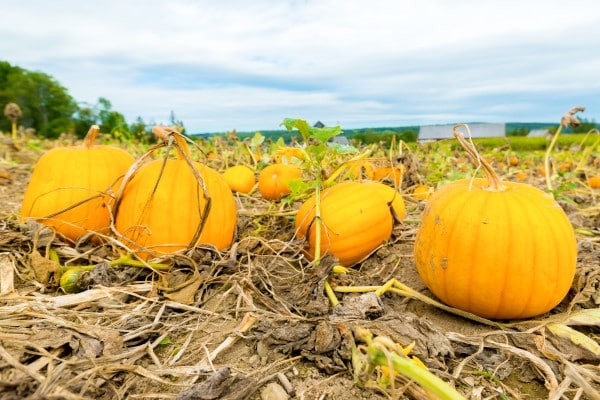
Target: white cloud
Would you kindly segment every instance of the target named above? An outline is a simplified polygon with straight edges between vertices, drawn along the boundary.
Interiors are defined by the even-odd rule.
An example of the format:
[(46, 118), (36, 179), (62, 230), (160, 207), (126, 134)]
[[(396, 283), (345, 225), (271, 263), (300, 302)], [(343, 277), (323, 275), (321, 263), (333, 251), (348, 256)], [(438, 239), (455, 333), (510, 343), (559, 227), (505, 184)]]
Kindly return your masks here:
[(3, 5), (0, 50), (2, 59), (25, 68), (45, 71), (63, 84), (78, 101), (94, 102), (100, 97), (105, 97), (132, 122), (137, 115), (148, 121), (166, 121), (173, 110), (192, 132), (234, 129), (274, 129), (284, 116), (326, 120), (346, 127), (481, 120), (517, 119), (553, 121), (576, 100), (588, 107), (588, 119), (598, 114), (600, 84), (596, 74), (600, 65), (600, 11), (595, 1), (506, 1), (359, 1), (227, 1), (222, 2), (173, 0), (80, 2), (72, 0), (50, 2), (25, 0)]

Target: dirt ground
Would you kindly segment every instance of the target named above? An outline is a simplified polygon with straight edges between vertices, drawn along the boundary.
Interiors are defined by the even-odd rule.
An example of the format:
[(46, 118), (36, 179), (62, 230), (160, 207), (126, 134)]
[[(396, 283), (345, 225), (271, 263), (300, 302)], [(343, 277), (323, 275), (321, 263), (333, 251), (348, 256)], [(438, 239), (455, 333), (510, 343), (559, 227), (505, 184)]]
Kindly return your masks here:
[[(423, 295), (433, 298), (417, 275), (411, 252), (424, 203), (406, 198), (408, 217), (395, 227), (392, 240), (347, 274), (330, 274), (333, 261), (325, 258), (319, 268), (311, 268), (300, 252), (302, 241), (293, 236), (293, 219), (254, 195), (236, 197), (240, 211), (236, 243), (222, 254), (205, 248), (169, 260), (178, 267), (165, 274), (130, 266), (111, 267), (108, 262), (119, 257), (118, 245), (97, 245), (88, 241), (70, 244), (35, 224), (21, 224), (16, 215), (33, 165), (40, 152), (13, 148), (5, 142), (0, 153), (0, 399), (326, 399), (427, 398), (427, 394), (400, 377), (385, 388), (375, 385), (375, 376), (358, 375), (352, 363), (352, 346), (360, 344), (355, 333), (357, 328), (367, 329), (377, 336), (385, 336), (405, 347), (413, 344), (410, 354), (417, 357), (434, 373), (470, 399), (600, 399), (600, 221), (597, 192), (579, 193), (572, 203), (561, 203), (579, 233), (577, 274), (567, 298), (550, 313), (532, 320), (509, 323), (476, 322), (424, 301), (390, 291), (379, 298), (372, 293), (336, 295), (342, 303), (334, 309), (323, 291), (326, 279), (333, 286), (379, 286), (393, 278)], [(89, 290), (67, 295), (58, 289), (59, 266), (47, 257), (52, 249), (64, 265), (97, 265), (85, 278)], [(557, 333), (556, 325), (568, 329)]]

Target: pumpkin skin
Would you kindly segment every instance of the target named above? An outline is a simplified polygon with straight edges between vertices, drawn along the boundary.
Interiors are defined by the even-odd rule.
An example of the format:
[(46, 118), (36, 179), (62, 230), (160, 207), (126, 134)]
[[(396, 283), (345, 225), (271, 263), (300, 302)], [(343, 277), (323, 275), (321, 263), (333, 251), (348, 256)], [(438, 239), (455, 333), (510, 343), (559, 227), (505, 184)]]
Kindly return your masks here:
[(427, 203), (415, 241), (414, 258), (419, 275), (434, 295), (450, 306), (490, 319), (521, 319), (543, 314), (558, 305), (570, 289), (574, 277), (577, 258), (577, 245), (573, 228), (567, 216), (553, 198), (537, 188), (523, 183), (494, 181), (489, 178), (463, 179), (446, 185), (434, 192)]
[[(395, 190), (380, 183), (343, 182), (335, 185), (323, 191), (320, 196), (321, 216), (321, 255), (330, 254), (338, 258), (340, 264), (347, 266), (352, 266), (365, 258), (381, 245), (390, 239), (394, 222), (394, 213), (400, 218), (404, 217), (405, 213), (403, 200)], [(296, 236), (307, 238), (307, 246), (304, 250), (308, 258), (312, 260), (315, 256), (316, 234), (315, 209), (315, 195), (300, 206), (295, 221)], [(393, 214), (391, 208), (395, 209)]]
[(588, 178), (588, 183), (589, 187), (593, 189), (597, 189), (600, 188), (600, 176), (593, 176)]
[[(233, 195), (229, 187), (221, 175), (209, 167), (198, 162), (192, 162), (203, 180), (211, 199), (211, 205), (207, 215), (205, 215), (206, 200), (198, 181), (184, 158), (162, 160), (158, 159), (142, 166), (126, 183), (116, 211), (115, 226), (118, 232), (141, 247), (138, 255), (143, 258), (170, 253), (200, 244), (211, 244), (219, 251), (230, 246), (233, 240), (237, 221), (237, 211)], [(206, 218), (202, 231), (196, 243), (191, 243), (203, 218)], [(177, 134), (176, 139), (188, 151), (184, 139)]]
[(399, 187), (401, 185), (405, 167), (402, 165), (397, 165), (391, 168), (390, 166), (377, 168), (374, 172), (373, 176), (373, 180), (378, 181), (389, 180), (393, 183), (395, 187)]
[(243, 165), (238, 165), (227, 168), (223, 173), (223, 177), (226, 182), (229, 186), (232, 191), (247, 194), (251, 192), (254, 187), (256, 183), (255, 175), (253, 170), (247, 166)]
[(417, 185), (413, 190), (411, 197), (412, 197), (418, 200), (427, 200), (431, 195), (434, 191), (434, 189), (432, 186), (424, 185)]
[(299, 167), (288, 164), (273, 164), (266, 167), (260, 171), (258, 181), (258, 188), (263, 198), (273, 201), (277, 201), (291, 193), (291, 190), (287, 184), (290, 180), (301, 177), (302, 171)]
[(110, 209), (113, 199), (108, 192), (116, 192), (120, 179), (134, 162), (134, 158), (124, 150), (115, 146), (93, 145), (99, 130), (99, 126), (92, 126), (85, 138), (82, 146), (56, 147), (42, 155), (36, 164), (25, 192), (21, 210), (21, 219), (34, 218), (45, 225), (51, 227), (72, 241), (76, 241), (82, 236), (91, 232), (106, 234), (110, 225)]
[(388, 206), (393, 216), (396, 221), (401, 221), (405, 219), (406, 215), (406, 209), (404, 201), (400, 193), (395, 189), (385, 184), (379, 182), (371, 181), (364, 181), (363, 184), (374, 190), (378, 191), (380, 196), (382, 196), (385, 202)]

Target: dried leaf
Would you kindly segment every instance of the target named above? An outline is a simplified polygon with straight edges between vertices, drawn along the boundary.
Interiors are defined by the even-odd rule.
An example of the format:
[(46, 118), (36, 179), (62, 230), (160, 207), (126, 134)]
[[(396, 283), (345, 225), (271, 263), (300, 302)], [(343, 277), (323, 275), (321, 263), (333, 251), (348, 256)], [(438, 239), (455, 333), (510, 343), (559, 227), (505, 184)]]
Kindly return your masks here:
[(193, 304), (195, 300), (195, 296), (199, 288), (203, 281), (203, 279), (201, 275), (197, 273), (191, 276), (182, 274), (176, 272), (168, 275), (165, 280), (167, 286), (161, 288), (164, 292), (164, 296), (169, 299), (186, 305)]
[(36, 280), (43, 284), (49, 284), (52, 286), (56, 286), (59, 282), (60, 270), (60, 266), (55, 262), (44, 257), (35, 249), (30, 255), (31, 268), (33, 268)]
[(577, 112), (581, 112), (585, 111), (585, 107), (577, 106), (578, 107), (574, 107), (564, 114), (562, 118), (561, 119), (561, 125), (565, 127), (576, 127), (580, 126), (580, 122), (575, 115)]
[(12, 174), (10, 172), (3, 169), (0, 169), (0, 184), (6, 183), (10, 183), (13, 179), (14, 178)]
[(0, 295), (8, 294), (14, 291), (14, 262), (11, 258), (9, 253), (0, 253)]
[(600, 308), (592, 308), (590, 309), (584, 309), (574, 313), (570, 315), (568, 319), (564, 323), (565, 325), (588, 326), (593, 326), (600, 327)]
[(581, 359), (593, 361), (597, 361), (600, 360), (600, 345), (595, 341), (584, 334), (564, 324), (551, 323), (545, 326), (552, 335), (551, 337), (550, 337), (556, 347), (571, 360), (577, 360)]
[(187, 389), (178, 394), (176, 400), (211, 400), (215, 399), (230, 400), (238, 400), (245, 399), (251, 396), (258, 388), (257, 382), (252, 378), (239, 374), (235, 375), (231, 375), (229, 368), (225, 367), (212, 373), (206, 380)]

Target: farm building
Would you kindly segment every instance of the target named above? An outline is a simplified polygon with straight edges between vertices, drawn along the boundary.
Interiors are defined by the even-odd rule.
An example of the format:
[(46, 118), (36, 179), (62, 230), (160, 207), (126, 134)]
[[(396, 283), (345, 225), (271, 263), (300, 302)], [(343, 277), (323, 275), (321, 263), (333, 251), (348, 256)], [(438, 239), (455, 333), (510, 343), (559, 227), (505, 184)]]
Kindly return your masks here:
[(532, 137), (544, 137), (551, 136), (551, 133), (549, 129), (532, 129), (528, 134), (527, 136)]
[[(504, 137), (506, 132), (506, 127), (504, 123), (473, 123), (468, 125), (471, 133), (471, 137), (475, 138), (488, 137)], [(418, 139), (421, 140), (433, 140), (453, 138), (453, 128), (456, 124), (442, 124), (440, 125), (426, 125), (420, 127)], [(466, 130), (462, 127), (460, 131), (466, 134)]]

